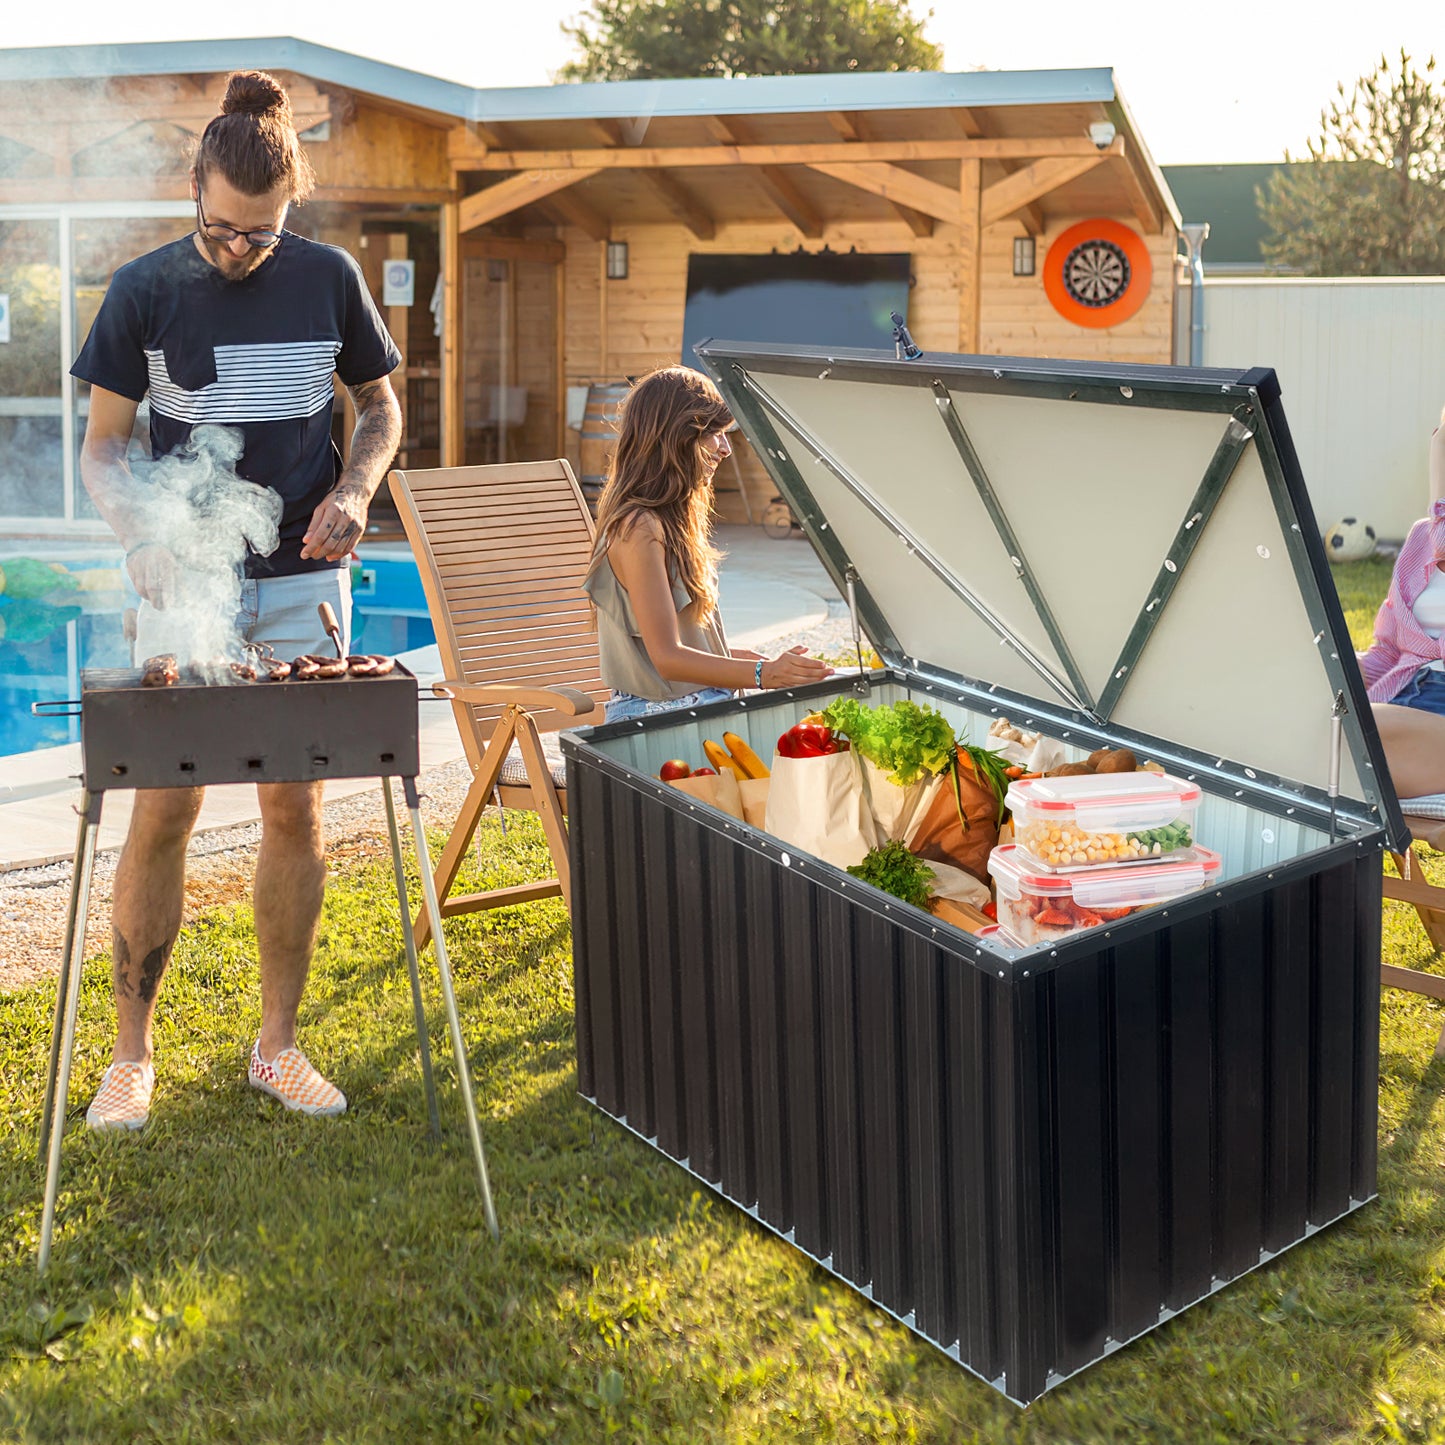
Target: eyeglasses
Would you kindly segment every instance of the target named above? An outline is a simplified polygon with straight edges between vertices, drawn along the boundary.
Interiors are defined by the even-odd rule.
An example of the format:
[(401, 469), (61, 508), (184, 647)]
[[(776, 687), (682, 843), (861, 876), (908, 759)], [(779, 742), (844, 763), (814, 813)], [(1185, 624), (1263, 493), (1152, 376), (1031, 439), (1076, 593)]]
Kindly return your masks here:
[(208, 222), (203, 213), (200, 187), (197, 183), (196, 208), (202, 234), (211, 239), (227, 245), (239, 237), (244, 237), (249, 246), (256, 249), (268, 249), (276, 245), (282, 233), (268, 229), (240, 231), (233, 228)]

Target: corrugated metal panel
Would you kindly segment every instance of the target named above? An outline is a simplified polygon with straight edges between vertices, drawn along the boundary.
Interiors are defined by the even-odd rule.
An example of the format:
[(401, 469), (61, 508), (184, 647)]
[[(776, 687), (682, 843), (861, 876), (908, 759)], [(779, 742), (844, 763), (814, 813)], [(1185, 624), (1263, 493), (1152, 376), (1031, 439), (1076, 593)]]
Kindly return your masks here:
[(1428, 506), (1427, 447), (1445, 400), (1445, 350), (1438, 341), (1445, 328), (1445, 277), (1399, 279), (1346, 279), (1206, 280), (1205, 365), (1215, 367), (1268, 365), (1277, 372), (1316, 519), (1322, 529), (1343, 516), (1354, 515), (1374, 525), (1380, 537), (1401, 538)]
[(661, 799), (585, 757), (570, 760), (579, 1082), (582, 1094), (1014, 1399), (1025, 1401), (1374, 1195), (1380, 873), (1378, 850), (1343, 842), (1307, 863), (1157, 911), (1154, 931), (1064, 958), (1044, 972), (1007, 978), (898, 923), (899, 908), (803, 859), (787, 868), (753, 842), (753, 832), (677, 795)]

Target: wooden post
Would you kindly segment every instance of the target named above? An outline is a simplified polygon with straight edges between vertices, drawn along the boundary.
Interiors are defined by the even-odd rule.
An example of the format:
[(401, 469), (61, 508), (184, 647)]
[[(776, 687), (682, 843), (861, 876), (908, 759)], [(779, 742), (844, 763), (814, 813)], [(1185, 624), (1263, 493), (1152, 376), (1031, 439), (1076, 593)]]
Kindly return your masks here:
[(966, 354), (977, 354), (980, 349), (981, 238), (981, 162), (976, 159), (965, 159), (960, 162), (959, 198), (960, 202), (958, 272), (959, 331), (958, 350)]
[(444, 467), (461, 466), (463, 461), (463, 376), (461, 362), (461, 341), (462, 265), (457, 202), (448, 202), (440, 207), (440, 237), (443, 328), (441, 342), (441, 462)]
[[(403, 419), (403, 438), (396, 464), (404, 468), (412, 462), (407, 453), (407, 427), (409, 420), (407, 402), (407, 375), (410, 321), (410, 309), (402, 306), (389, 306), (385, 311), (387, 328), (402, 355), (401, 362), (391, 374), (390, 379), (402, 409)], [(406, 259), (409, 251), (409, 238), (404, 232), (392, 232), (385, 235), (385, 260)]]

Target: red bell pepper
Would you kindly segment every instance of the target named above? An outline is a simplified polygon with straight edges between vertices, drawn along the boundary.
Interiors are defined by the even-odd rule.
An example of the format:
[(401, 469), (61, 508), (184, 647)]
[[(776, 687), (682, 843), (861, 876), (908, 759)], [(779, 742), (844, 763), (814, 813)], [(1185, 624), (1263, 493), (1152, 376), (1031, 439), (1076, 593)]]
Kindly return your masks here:
[(832, 729), (826, 726), (800, 722), (779, 737), (777, 744), (777, 753), (786, 758), (806, 758), (830, 755), (845, 750), (848, 745), (846, 741), (836, 738)]

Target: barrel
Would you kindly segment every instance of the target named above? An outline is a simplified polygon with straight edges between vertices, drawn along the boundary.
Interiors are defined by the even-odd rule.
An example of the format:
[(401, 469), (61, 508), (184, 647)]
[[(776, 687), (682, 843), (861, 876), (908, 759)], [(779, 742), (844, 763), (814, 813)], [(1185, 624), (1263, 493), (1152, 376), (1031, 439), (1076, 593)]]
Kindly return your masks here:
[(616, 441), (619, 407), (631, 388), (627, 383), (594, 383), (589, 386), (580, 435), (580, 485), (590, 510), (595, 514), (599, 496), (607, 478), (608, 468)]

